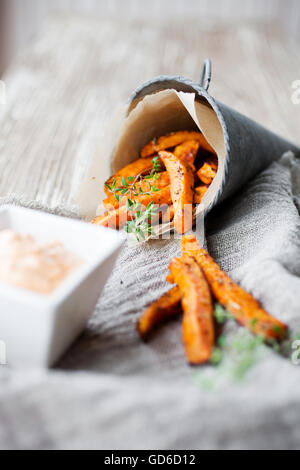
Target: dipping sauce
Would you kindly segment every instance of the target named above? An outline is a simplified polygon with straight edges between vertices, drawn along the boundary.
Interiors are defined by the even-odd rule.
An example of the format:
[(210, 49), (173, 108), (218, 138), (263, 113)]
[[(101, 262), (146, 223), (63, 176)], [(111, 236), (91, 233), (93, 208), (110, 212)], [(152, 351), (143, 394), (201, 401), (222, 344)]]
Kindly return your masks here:
[(17, 233), (11, 230), (2, 230), (0, 233), (0, 282), (8, 283), (20, 287), (43, 294), (49, 294), (55, 290), (62, 282), (83, 263), (78, 257), (67, 251), (62, 243), (58, 241), (53, 241), (45, 243), (38, 243), (31, 235)]

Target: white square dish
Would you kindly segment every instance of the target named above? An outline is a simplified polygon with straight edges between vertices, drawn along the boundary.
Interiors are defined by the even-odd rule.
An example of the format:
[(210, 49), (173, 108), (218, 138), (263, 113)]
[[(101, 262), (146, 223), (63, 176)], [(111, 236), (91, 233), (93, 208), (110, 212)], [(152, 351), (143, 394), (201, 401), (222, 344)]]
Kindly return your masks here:
[(17, 232), (31, 235), (38, 241), (44, 242), (56, 240), (62, 242), (66, 249), (81, 259), (83, 263), (50, 294), (46, 295), (6, 284), (0, 282), (0, 342), (5, 345), (8, 365), (17, 366), (37, 366), (48, 367), (54, 364), (83, 330), (94, 308), (114, 265), (117, 256), (125, 238), (122, 234), (116, 231), (83, 222), (24, 208), (7, 205), (0, 208), (0, 230), (11, 229)]

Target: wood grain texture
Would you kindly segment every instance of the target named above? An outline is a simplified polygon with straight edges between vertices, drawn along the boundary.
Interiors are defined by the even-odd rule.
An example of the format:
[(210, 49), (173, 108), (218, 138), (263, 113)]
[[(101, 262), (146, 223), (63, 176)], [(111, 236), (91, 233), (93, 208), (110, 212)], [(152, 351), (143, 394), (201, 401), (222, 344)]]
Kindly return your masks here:
[(276, 27), (248, 23), (232, 28), (222, 23), (208, 25), (197, 20), (176, 21), (112, 20), (97, 20), (86, 17), (58, 15), (52, 18), (37, 41), (32, 44), (10, 69), (5, 77), (7, 88), (7, 104), (0, 107), (0, 196), (12, 193), (53, 206), (62, 203), (71, 204), (80, 184), (97, 140), (112, 110), (127, 99), (133, 90), (144, 81), (160, 74), (181, 74), (198, 81), (202, 60), (208, 55), (213, 61), (213, 80), (210, 91), (218, 99), (299, 144), (300, 106), (293, 105), (291, 99), (293, 81), (300, 78), (300, 63), (298, 51), (284, 42)]
[(5, 5), (8, 11), (5, 15), (1, 14), (10, 33), (10, 38), (0, 45), (5, 48), (5, 52), (9, 59), (24, 50), (32, 37), (42, 30), (45, 19), (54, 12), (60, 12), (71, 14), (91, 15), (103, 19), (125, 18), (129, 20), (146, 18), (150, 21), (156, 21), (166, 17), (171, 20), (178, 20), (194, 18), (207, 23), (218, 21), (233, 23), (247, 21), (276, 22), (287, 37), (294, 41), (300, 38), (300, 5), (299, 0), (246, 0), (242, 2), (238, 0), (217, 0), (213, 1), (203, 0), (151, 0), (102, 0), (0, 0), (0, 6)]

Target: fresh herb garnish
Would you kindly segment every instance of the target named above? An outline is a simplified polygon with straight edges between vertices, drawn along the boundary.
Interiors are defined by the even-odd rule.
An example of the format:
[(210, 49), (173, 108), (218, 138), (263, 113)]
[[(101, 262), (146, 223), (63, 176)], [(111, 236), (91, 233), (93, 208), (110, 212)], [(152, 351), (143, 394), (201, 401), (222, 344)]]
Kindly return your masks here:
[(151, 195), (159, 190), (156, 185), (148, 181), (148, 186), (146, 191), (143, 190), (141, 186), (139, 188), (136, 183), (140, 181), (152, 179), (155, 181), (159, 180), (161, 169), (159, 157), (154, 157), (152, 161), (152, 168), (151, 172), (147, 175), (143, 177), (143, 172), (136, 176), (135, 178), (131, 176), (127, 177), (127, 179), (122, 175), (121, 182), (122, 186), (118, 187), (116, 178), (111, 185), (105, 183), (105, 186), (114, 196), (117, 201), (120, 202), (121, 197), (128, 195), (128, 199), (132, 201), (135, 197), (143, 195)]
[[(247, 376), (253, 367), (273, 352), (287, 358), (291, 358), (291, 354), (293, 350), (292, 345), (295, 340), (300, 339), (300, 335), (294, 335), (280, 342), (273, 339), (266, 339), (262, 336), (255, 336), (249, 331), (241, 327), (234, 331), (232, 330), (231, 325), (225, 326), (226, 320), (230, 320), (234, 317), (223, 308), (220, 304), (216, 303), (214, 313), (215, 319), (220, 325), (224, 325), (224, 330), (218, 338), (216, 342), (216, 346), (211, 357), (211, 365), (214, 366), (198, 373), (195, 376), (196, 381), (204, 388), (210, 390), (217, 390), (229, 383), (242, 382)], [(254, 327), (259, 320), (255, 318), (248, 323)], [(280, 326), (274, 326), (274, 332), (281, 332)]]
[(210, 361), (212, 365), (217, 365), (221, 362), (223, 355), (221, 349), (216, 347), (215, 349), (214, 347), (213, 353), (212, 353)]
[(222, 324), (227, 320), (231, 319), (234, 317), (218, 303), (215, 304), (214, 316), (217, 322), (217, 323)]
[[(160, 178), (161, 167), (159, 157), (154, 157), (152, 161), (152, 168), (149, 174), (145, 176), (141, 173), (135, 177), (130, 176), (126, 179), (123, 175), (121, 179), (122, 186), (117, 188), (117, 180), (113, 181), (112, 185), (105, 184), (105, 186), (114, 196), (116, 200), (120, 203), (122, 197), (127, 196), (126, 207), (128, 212), (130, 212), (130, 219), (126, 224), (124, 228), (128, 234), (132, 234), (136, 237), (137, 241), (145, 240), (146, 236), (152, 235), (151, 220), (156, 214), (158, 209), (154, 207), (153, 199), (148, 205), (145, 210), (142, 210), (142, 204), (134, 199), (140, 196), (151, 196), (160, 189), (154, 184), (150, 180), (154, 182)], [(143, 191), (142, 187), (137, 185), (137, 181), (144, 181), (147, 189)]]
[(146, 236), (152, 234), (152, 228), (150, 222), (152, 217), (157, 213), (157, 209), (153, 205), (153, 201), (148, 205), (145, 211), (141, 210), (141, 203), (135, 201), (127, 200), (127, 210), (133, 212), (132, 220), (128, 221), (125, 227), (125, 231), (130, 234), (133, 234), (138, 241), (145, 240)]
[(257, 363), (272, 352), (264, 344), (264, 338), (260, 336), (253, 336), (250, 332), (240, 327), (237, 331), (221, 335), (217, 341), (217, 345), (214, 350), (210, 362), (213, 367), (205, 369), (195, 375), (195, 381), (207, 390), (219, 390), (231, 383), (240, 383), (245, 379), (251, 370)]

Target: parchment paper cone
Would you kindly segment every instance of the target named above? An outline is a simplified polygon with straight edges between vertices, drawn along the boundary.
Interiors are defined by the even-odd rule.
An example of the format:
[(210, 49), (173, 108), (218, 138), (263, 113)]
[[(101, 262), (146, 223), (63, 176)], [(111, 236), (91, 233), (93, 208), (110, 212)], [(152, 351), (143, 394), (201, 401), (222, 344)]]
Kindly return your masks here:
[[(127, 106), (118, 113), (107, 128), (95, 154), (77, 199), (82, 215), (89, 219), (102, 212), (97, 206), (105, 196), (103, 189), (104, 182), (110, 175), (138, 157), (140, 149), (152, 138), (175, 130), (199, 128), (218, 155), (219, 166), (217, 175), (196, 211), (197, 217), (208, 211), (214, 206), (236, 192), (248, 181), (287, 151), (299, 152), (299, 148), (223, 104), (216, 102), (203, 87), (183, 77), (162, 76), (145, 83), (134, 92)], [(160, 234), (173, 229), (169, 223), (160, 228)]]

